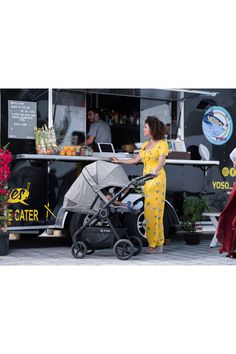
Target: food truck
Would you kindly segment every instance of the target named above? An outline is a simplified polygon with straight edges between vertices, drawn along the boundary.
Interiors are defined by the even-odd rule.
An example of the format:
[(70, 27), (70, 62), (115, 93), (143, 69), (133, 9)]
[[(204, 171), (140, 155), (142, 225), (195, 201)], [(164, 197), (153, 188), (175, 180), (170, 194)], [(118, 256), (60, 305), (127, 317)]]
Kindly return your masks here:
[[(90, 107), (96, 107), (99, 111), (102, 119), (110, 125), (112, 137), (112, 144), (118, 157), (127, 158), (138, 152), (141, 143), (145, 140), (143, 134), (144, 119), (149, 115), (156, 115), (168, 126), (167, 140), (171, 151), (165, 167), (167, 175), (167, 190), (164, 220), (165, 233), (167, 237), (176, 230), (176, 225), (180, 224), (182, 215), (183, 192), (194, 195), (203, 193), (209, 198), (212, 208), (218, 211), (222, 210), (227, 197), (227, 192), (232, 186), (235, 175), (229, 155), (235, 146), (234, 118), (236, 111), (236, 90), (217, 89), (59, 89), (43, 89), (1, 89), (1, 145), (10, 143), (9, 148), (13, 155), (9, 184), (11, 192), (8, 202), (8, 231), (20, 234), (39, 235), (46, 230), (61, 230), (62, 235), (71, 235), (84, 221), (84, 216), (63, 211), (62, 207), (64, 196), (85, 165), (99, 159), (108, 160), (114, 154), (112, 150), (95, 152), (90, 156), (81, 156), (78, 152), (68, 155), (65, 148), (72, 145), (71, 138), (74, 131), (87, 134), (89, 127), (87, 112)], [(55, 153), (36, 151), (35, 136), (35, 128), (45, 127), (54, 128), (58, 149)], [(129, 231), (145, 238), (145, 222), (142, 208), (139, 214), (128, 216), (126, 221)], [(123, 165), (129, 178), (142, 174), (142, 165)], [(130, 195), (131, 200), (142, 200), (142, 195), (138, 190)]]

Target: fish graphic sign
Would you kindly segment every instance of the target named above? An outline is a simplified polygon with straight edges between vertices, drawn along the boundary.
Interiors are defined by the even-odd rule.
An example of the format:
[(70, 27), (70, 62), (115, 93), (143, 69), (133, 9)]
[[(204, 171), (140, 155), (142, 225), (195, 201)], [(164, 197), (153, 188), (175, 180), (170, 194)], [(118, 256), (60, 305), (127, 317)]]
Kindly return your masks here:
[(222, 145), (226, 143), (230, 138), (232, 134), (233, 130), (233, 122), (230, 113), (224, 108), (220, 106), (212, 106), (204, 113), (202, 121), (202, 126), (203, 132), (207, 140), (211, 143), (215, 145)]

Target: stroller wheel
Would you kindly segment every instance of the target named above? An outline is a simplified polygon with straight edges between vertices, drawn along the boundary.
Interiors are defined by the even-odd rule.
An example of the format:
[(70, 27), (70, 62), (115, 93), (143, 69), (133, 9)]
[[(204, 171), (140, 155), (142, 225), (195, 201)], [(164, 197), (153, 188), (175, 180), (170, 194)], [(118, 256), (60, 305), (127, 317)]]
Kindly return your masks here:
[(90, 255), (94, 253), (95, 251), (95, 249), (90, 249), (92, 250), (87, 250), (86, 255)]
[(72, 245), (71, 250), (72, 256), (75, 258), (80, 258), (78, 259), (84, 258), (87, 253), (87, 247), (85, 243), (83, 242), (77, 242), (75, 246), (75, 244)]
[(113, 248), (114, 252), (119, 260), (127, 260), (131, 258), (134, 252), (134, 248), (133, 244), (130, 240), (124, 239), (119, 239), (115, 244)]
[(133, 244), (134, 248), (134, 251), (133, 256), (136, 256), (142, 252), (142, 248), (143, 246), (142, 242), (140, 238), (136, 236), (130, 236), (129, 239)]

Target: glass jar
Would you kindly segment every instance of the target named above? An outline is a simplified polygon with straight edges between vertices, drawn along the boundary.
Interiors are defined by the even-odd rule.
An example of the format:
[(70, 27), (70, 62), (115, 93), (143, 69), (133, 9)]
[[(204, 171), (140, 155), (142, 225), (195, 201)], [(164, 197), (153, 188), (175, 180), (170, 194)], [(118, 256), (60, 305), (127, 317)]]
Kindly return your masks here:
[(93, 152), (93, 150), (91, 146), (89, 146), (88, 152), (88, 156), (92, 156)]
[(86, 146), (86, 144), (83, 148), (83, 155), (86, 156), (90, 156), (88, 155), (89, 153), (89, 146)]
[(84, 146), (83, 149), (83, 155), (86, 156), (92, 156), (93, 150), (91, 146)]

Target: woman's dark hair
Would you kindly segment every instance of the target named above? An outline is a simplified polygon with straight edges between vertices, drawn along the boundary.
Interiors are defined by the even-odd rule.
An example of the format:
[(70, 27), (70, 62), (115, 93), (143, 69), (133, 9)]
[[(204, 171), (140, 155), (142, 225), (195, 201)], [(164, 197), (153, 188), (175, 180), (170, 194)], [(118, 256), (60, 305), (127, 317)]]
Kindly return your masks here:
[(145, 123), (149, 126), (152, 137), (155, 140), (159, 140), (163, 139), (167, 132), (167, 130), (166, 126), (158, 117), (154, 116), (149, 116), (145, 119)]
[(85, 133), (81, 131), (73, 131), (71, 135), (73, 138), (73, 136), (77, 136), (78, 140), (77, 141), (78, 144), (84, 143), (85, 139)]

